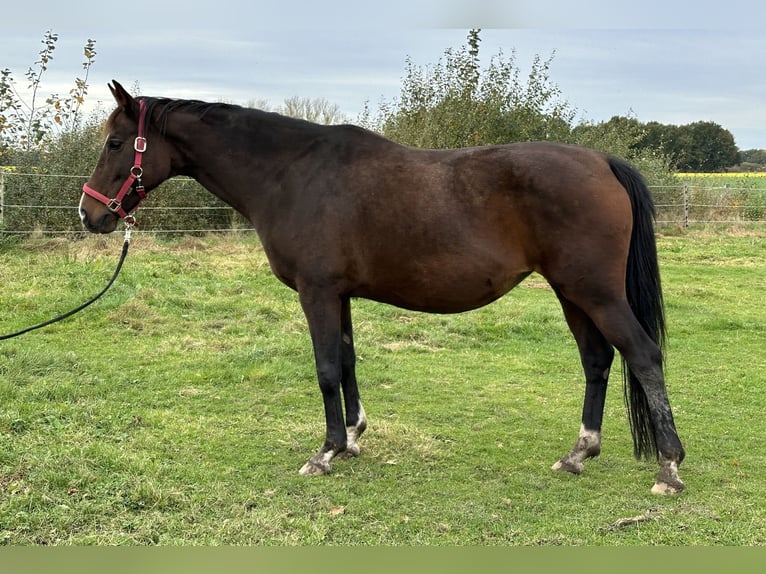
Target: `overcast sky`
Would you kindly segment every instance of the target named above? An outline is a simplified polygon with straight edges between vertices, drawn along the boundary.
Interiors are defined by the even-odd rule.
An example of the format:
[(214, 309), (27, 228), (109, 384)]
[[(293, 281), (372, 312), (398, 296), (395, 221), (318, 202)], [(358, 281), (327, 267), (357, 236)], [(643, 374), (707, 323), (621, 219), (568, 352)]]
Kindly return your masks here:
[(229, 0), (170, 2), (135, 0), (125, 3), (43, 1), (5, 3), (0, 10), (0, 68), (10, 68), (22, 89), (26, 84), (24, 74), (37, 58), (44, 32), (50, 28), (59, 35), (58, 45), (43, 84), (44, 94), (69, 91), (75, 76), (81, 75), (82, 48), (89, 37), (95, 39), (97, 55), (90, 76), (89, 106), (101, 100), (105, 109), (113, 108), (106, 83), (115, 78), (129, 88), (137, 81), (143, 94), (242, 103), (264, 98), (276, 106), (289, 96), (322, 97), (337, 105), (354, 122), (367, 101), (374, 112), (382, 99), (390, 101), (399, 94), (407, 56), (420, 66), (437, 62), (446, 48), (464, 45), (469, 27), (482, 27), (481, 55), (484, 66), (501, 49), (507, 57), (515, 50), (519, 67), (526, 73), (536, 53), (546, 59), (555, 51), (550, 75), (581, 120), (602, 121), (614, 116), (631, 114), (641, 121), (680, 124), (711, 120), (731, 131), (740, 149), (766, 148), (766, 35), (762, 29), (766, 10), (760, 0), (731, 0), (706, 7), (703, 1), (642, 0), (641, 5), (603, 0), (535, 0), (527, 3), (516, 0), (388, 0), (384, 2), (284, 0), (276, 3), (259, 0)]

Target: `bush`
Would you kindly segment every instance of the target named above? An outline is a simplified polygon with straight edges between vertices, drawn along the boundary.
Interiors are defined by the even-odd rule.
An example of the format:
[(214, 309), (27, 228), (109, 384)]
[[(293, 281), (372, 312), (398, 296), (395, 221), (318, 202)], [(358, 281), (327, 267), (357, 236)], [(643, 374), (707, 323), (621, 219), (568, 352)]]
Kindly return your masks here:
[(561, 140), (567, 135), (574, 112), (562, 97), (559, 89), (550, 81), (549, 70), (553, 55), (547, 61), (535, 56), (530, 72), (524, 74), (516, 64), (514, 53), (508, 58), (501, 52), (492, 58), (488, 66), (482, 70), (479, 63), (480, 30), (470, 30), (467, 45), (456, 50), (446, 49), (443, 60), (432, 66), (420, 67), (407, 60), (407, 69), (399, 98), (392, 103), (382, 102), (374, 118), (367, 109), (362, 124), (401, 144), (430, 148), (454, 148), (546, 139)]

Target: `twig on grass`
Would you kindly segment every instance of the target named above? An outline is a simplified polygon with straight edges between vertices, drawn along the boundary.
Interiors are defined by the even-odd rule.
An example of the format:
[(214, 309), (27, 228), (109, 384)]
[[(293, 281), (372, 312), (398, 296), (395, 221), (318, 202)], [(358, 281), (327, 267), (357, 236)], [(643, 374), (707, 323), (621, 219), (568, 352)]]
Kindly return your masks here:
[(655, 508), (651, 508), (642, 514), (627, 518), (620, 518), (613, 523), (603, 528), (603, 530), (613, 531), (628, 526), (643, 522), (654, 520), (663, 516), (663, 513)]

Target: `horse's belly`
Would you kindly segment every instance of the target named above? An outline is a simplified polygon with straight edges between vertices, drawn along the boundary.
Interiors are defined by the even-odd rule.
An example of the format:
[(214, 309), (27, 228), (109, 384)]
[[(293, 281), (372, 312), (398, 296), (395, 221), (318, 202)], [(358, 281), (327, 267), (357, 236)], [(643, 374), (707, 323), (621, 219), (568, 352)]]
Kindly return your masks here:
[(361, 296), (411, 310), (435, 313), (457, 313), (479, 308), (494, 301), (509, 291), (524, 279), (531, 272), (525, 271), (512, 274), (456, 277), (447, 273), (436, 276), (425, 276), (403, 277), (396, 283), (386, 282), (376, 288), (372, 286), (367, 293), (360, 294)]

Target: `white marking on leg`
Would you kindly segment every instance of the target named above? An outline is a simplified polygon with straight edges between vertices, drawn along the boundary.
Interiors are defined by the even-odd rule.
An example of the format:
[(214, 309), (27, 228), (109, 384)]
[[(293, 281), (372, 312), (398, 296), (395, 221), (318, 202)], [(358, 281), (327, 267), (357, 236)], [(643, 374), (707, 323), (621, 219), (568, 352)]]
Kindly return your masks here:
[(583, 461), (588, 458), (596, 456), (600, 453), (601, 445), (601, 435), (600, 431), (588, 430), (581, 424), (579, 435), (572, 451), (563, 457), (552, 466), (553, 470), (570, 472), (576, 474), (582, 473), (583, 468)]
[(596, 449), (600, 451), (601, 443), (601, 432), (587, 429), (581, 424), (578, 440), (576, 446), (583, 450), (590, 450), (592, 451)]
[(651, 490), (652, 493), (658, 495), (674, 495), (684, 490), (684, 485), (678, 475), (678, 462), (660, 458), (660, 473), (654, 485)]
[(347, 434), (347, 440), (346, 453), (350, 456), (358, 456), (360, 453), (360, 447), (357, 442), (358, 439), (366, 427), (367, 421), (365, 411), (360, 401), (358, 405), (359, 412), (357, 420), (354, 426), (349, 426), (346, 428)]
[(358, 404), (358, 417), (355, 425), (346, 427), (347, 438), (346, 443), (346, 448), (340, 452), (333, 450), (326, 451), (322, 450), (307, 461), (299, 471), (300, 475), (322, 475), (330, 473), (332, 468), (331, 460), (337, 456), (340, 458), (351, 456), (358, 456), (360, 453), (360, 448), (357, 442), (359, 437), (365, 430), (367, 423), (366, 414), (360, 401)]

